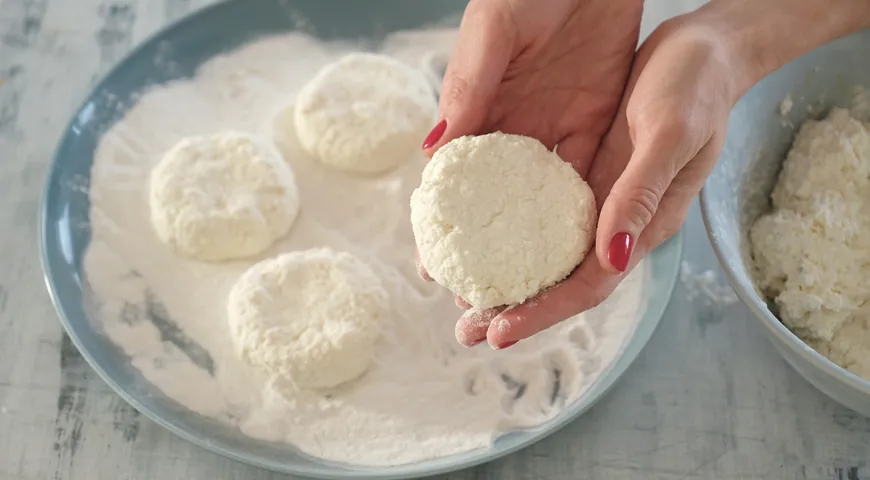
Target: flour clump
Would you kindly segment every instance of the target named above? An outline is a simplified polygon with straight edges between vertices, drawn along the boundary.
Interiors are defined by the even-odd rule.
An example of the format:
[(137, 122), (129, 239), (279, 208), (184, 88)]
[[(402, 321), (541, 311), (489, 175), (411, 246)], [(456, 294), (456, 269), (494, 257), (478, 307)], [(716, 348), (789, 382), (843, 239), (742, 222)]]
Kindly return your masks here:
[(408, 157), (417, 148), (433, 122), (436, 107), (434, 94), (424, 75), (410, 66), (385, 55), (366, 53), (352, 53), (322, 68), (299, 94), (296, 101), (294, 115), (297, 136), (304, 149), (327, 165), (343, 171), (372, 174), (389, 170)]
[(780, 320), (811, 346), (834, 362), (860, 376), (870, 379), (870, 326), (867, 322), (867, 306), (870, 302), (870, 291), (866, 287), (867, 276), (870, 271), (870, 132), (867, 125), (852, 117), (847, 110), (835, 109), (824, 120), (806, 122), (797, 135), (772, 194), (773, 211), (757, 220), (749, 232), (758, 283), (763, 292), (777, 304)]
[(359, 377), (370, 367), (375, 355), (375, 345), (380, 333), (382, 323), (389, 314), (389, 297), (379, 278), (368, 265), (353, 255), (324, 248), (285, 253), (258, 263), (245, 272), (230, 290), (227, 306), (230, 331), (240, 357), (248, 363), (260, 367), (297, 388), (330, 388)]
[(293, 171), (275, 147), (263, 139), (242, 133), (225, 132), (213, 135), (183, 138), (167, 151), (151, 173), (149, 194), (151, 221), (160, 240), (181, 254), (198, 260), (215, 261), (244, 258), (261, 253), (289, 231), (299, 213), (300, 201)]
[(593, 242), (597, 217), (594, 196), (590, 188), (571, 166), (534, 138), (493, 132), (487, 135), (461, 137), (450, 142), (438, 150), (422, 174), (422, 183), (411, 196), (411, 221), (422, 264), (436, 281), (464, 299), (473, 306), (480, 309), (522, 302), (544, 289), (562, 280), (583, 260)]

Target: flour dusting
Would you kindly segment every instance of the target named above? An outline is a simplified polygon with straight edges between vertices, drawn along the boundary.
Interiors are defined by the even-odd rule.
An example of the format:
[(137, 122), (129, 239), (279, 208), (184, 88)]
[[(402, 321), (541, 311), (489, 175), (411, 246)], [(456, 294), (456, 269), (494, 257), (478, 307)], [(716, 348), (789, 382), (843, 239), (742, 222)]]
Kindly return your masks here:
[[(254, 439), (287, 442), (305, 453), (328, 460), (359, 465), (396, 465), (488, 447), (503, 432), (542, 424), (580, 396), (613, 363), (634, 330), (648, 276), (646, 262), (640, 265), (604, 305), (501, 352), (482, 347), (465, 349), (454, 341), (454, 323), (461, 313), (445, 289), (418, 279), (413, 262), (414, 240), (409, 221), (409, 196), (418, 183), (426, 159), (417, 151), (394, 170), (377, 177), (359, 177), (330, 170), (304, 153), (295, 137), (290, 112), (296, 93), (320, 67), (355, 49), (353, 45), (321, 43), (300, 33), (262, 39), (202, 65), (194, 78), (154, 87), (140, 96), (135, 106), (103, 136), (95, 156), (90, 182), (91, 240), (83, 265), (102, 331), (127, 354), (146, 382), (195, 413), (222, 421)], [(392, 316), (385, 321), (373, 364), (363, 377), (330, 390), (295, 390), (275, 385), (276, 380), (238, 359), (227, 327), (226, 299), (231, 286), (252, 263), (286, 252), (324, 246), (358, 256), (380, 277), (390, 297)], [(272, 137), (297, 175), (301, 210), (290, 233), (256, 258), (209, 265), (180, 257), (161, 244), (150, 226), (147, 197), (149, 172), (167, 149), (184, 136), (211, 134), (225, 129)], [(454, 29), (396, 33), (380, 49), (413, 66), (440, 65), (452, 48)], [(433, 79), (439, 72), (425, 72)]]
[(738, 298), (732, 287), (726, 282), (721, 281), (715, 271), (709, 269), (702, 271), (696, 271), (689, 262), (683, 261), (681, 265), (680, 275), (680, 279), (686, 289), (687, 299), (693, 301), (700, 297), (705, 305), (712, 306), (728, 306), (737, 302)]

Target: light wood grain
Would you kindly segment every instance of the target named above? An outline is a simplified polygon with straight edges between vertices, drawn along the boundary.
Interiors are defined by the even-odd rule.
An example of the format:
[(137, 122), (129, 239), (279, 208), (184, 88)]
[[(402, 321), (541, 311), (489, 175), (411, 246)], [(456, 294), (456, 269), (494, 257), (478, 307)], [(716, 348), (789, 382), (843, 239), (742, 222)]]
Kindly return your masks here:
[[(218, 457), (181, 440), (141, 416), (114, 394), (90, 369), (63, 333), (43, 284), (39, 262), (37, 212), (47, 165), (63, 126), (94, 81), (131, 48), (158, 27), (210, 2), (203, 0), (0, 0), (0, 480), (49, 479), (271, 479), (288, 478)], [(683, 285), (678, 287), (664, 321), (647, 348), (614, 390), (585, 416), (553, 436), (521, 452), (482, 467), (442, 477), (457, 480), (486, 479), (699, 479), (703, 478), (838, 479), (870, 478), (870, 420), (832, 403), (802, 380), (775, 354), (744, 306), (707, 306), (701, 297), (688, 302)], [(686, 259), (695, 269), (716, 268), (695, 207), (687, 227)], [(685, 8), (680, 2), (648, 2), (643, 31), (648, 33), (660, 20)]]

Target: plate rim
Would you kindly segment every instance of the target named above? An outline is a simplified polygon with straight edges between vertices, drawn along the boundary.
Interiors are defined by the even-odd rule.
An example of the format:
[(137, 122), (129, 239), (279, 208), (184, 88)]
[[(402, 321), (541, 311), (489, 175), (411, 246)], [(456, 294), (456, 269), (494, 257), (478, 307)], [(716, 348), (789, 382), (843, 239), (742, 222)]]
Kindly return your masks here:
[[(156, 30), (143, 39), (106, 72), (86, 93), (62, 131), (52, 156), (46, 176), (40, 201), (38, 226), (40, 261), (44, 282), (54, 309), (64, 330), (89, 366), (117, 395), (150, 420), (179, 437), (205, 450), (244, 464), (277, 472), (327, 480), (362, 479), (396, 480), (449, 473), (482, 465), (514, 453), (546, 438), (574, 421), (609, 393), (647, 345), (662, 319), (671, 301), (676, 284), (684, 245), (683, 229), (648, 255), (668, 249), (673, 257), (672, 274), (668, 275), (665, 301), (659, 303), (655, 311), (647, 309), (642, 317), (652, 317), (647, 328), (641, 333), (639, 319), (633, 334), (626, 339), (623, 350), (587, 389), (590, 393), (587, 401), (555, 421), (556, 417), (529, 431), (529, 438), (499, 450), (479, 449), (459, 454), (471, 456), (458, 461), (430, 467), (425, 466), (428, 461), (449, 459), (449, 456), (403, 465), (379, 467), (370, 467), (336, 464), (326, 468), (349, 468), (384, 469), (385, 473), (362, 470), (347, 470), (330, 474), (308, 466), (294, 466), (261, 457), (255, 457), (212, 443), (205, 435), (198, 435), (162, 417), (141, 403), (107, 372), (96, 360), (80, 337), (68, 316), (66, 301), (55, 283), (49, 251), (56, 247), (56, 236), (47, 236), (53, 230), (49, 216), (49, 202), (58, 181), (64, 145), (68, 142), (79, 116), (93, 100), (96, 93), (107, 87), (114, 76), (126, 68), (138, 54), (170, 33), (186, 27), (198, 20), (239, 0), (222, 0), (188, 13)], [(638, 348), (630, 354), (626, 354), (626, 350), (632, 342)], [(97, 136), (97, 142), (103, 133)]]

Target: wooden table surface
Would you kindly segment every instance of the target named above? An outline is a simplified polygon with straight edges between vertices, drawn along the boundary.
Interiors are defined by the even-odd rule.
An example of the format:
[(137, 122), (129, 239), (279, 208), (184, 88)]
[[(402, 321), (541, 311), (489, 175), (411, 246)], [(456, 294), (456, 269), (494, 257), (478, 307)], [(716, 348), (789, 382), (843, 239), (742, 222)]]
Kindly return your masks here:
[[(48, 163), (63, 126), (94, 82), (132, 47), (160, 26), (210, 2), (203, 0), (0, 0), (0, 480), (49, 479), (274, 479), (289, 478), (228, 460), (187, 443), (139, 415), (97, 377), (65, 336), (44, 287), (38, 256), (38, 206)], [(615, 389), (585, 416), (546, 440), (509, 457), (478, 468), (439, 478), (461, 480), (769, 478), (774, 479), (870, 479), (870, 420), (833, 403), (805, 382), (773, 351), (747, 309), (739, 304), (725, 306), (691, 294), (692, 285), (679, 285), (655, 337)], [(685, 260), (693, 270), (717, 269), (696, 208), (686, 226)], [(693, 0), (648, 2), (644, 33), (664, 18), (684, 10)]]

